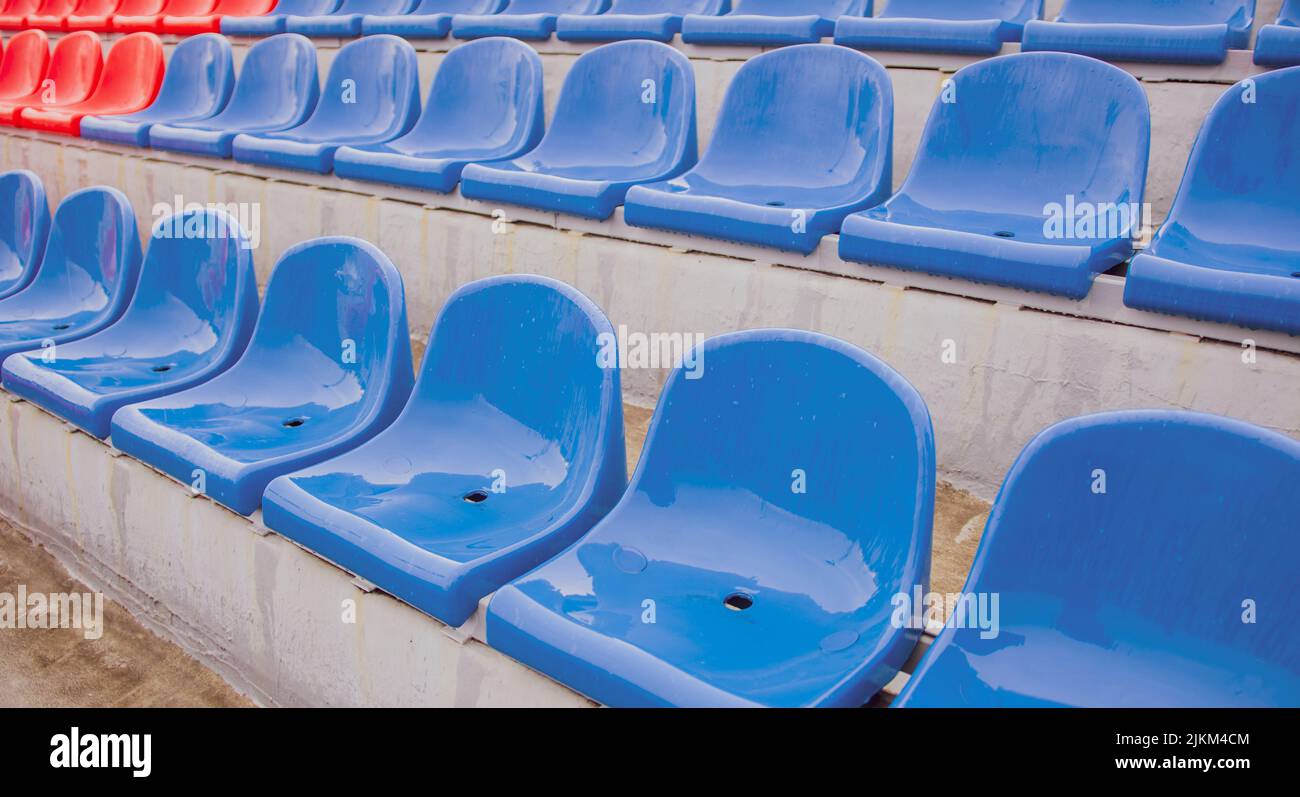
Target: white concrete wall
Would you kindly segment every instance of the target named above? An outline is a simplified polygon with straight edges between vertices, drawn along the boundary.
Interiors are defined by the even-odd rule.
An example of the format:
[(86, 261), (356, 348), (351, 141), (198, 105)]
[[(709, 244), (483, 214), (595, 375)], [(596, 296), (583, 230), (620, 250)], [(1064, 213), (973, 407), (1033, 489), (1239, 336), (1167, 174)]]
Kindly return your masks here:
[[(361, 592), (348, 574), (274, 534), (258, 534), (258, 526), (205, 498), (193, 498), (185, 487), (81, 433), (26, 402), (9, 402), (0, 392), (0, 514), (29, 531), (84, 583), (118, 601), (158, 634), (179, 644), (241, 691), (264, 705), (450, 707), (530, 706), (589, 707), (590, 701), (487, 647), (479, 639), (453, 640), (441, 623), (380, 592)], [(346, 601), (355, 601), (355, 622), (345, 622)]]

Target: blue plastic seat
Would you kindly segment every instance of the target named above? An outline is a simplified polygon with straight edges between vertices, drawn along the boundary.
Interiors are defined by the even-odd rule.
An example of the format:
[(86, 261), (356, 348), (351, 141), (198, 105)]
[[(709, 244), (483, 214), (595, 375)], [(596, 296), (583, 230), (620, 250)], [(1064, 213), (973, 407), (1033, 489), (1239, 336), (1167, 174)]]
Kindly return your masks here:
[[(936, 100), (909, 173), (899, 192), (882, 205), (848, 217), (840, 228), (839, 253), (843, 259), (1080, 298), (1089, 292), (1095, 275), (1121, 263), (1132, 254), (1135, 234), (1140, 228), (1150, 140), (1150, 113), (1144, 89), (1128, 72), (1094, 59), (1067, 53), (1023, 53), (982, 60), (955, 73), (950, 88), (956, 101)], [(1061, 102), (1062, 97), (1089, 97), (1087, 102)]]
[(593, 15), (603, 12), (608, 6), (610, 0), (510, 0), (499, 14), (487, 15), (455, 14), (451, 26), (452, 35), (462, 40), (492, 36), (507, 36), (528, 40), (546, 40), (554, 32), (557, 18), (563, 14)]
[(862, 706), (897, 673), (920, 637), (918, 630), (891, 623), (894, 595), (928, 585), (935, 472), (930, 416), (920, 395), (892, 369), (856, 347), (816, 333), (761, 329), (712, 338), (696, 351), (696, 371), (674, 370), (662, 393), (632, 482), (618, 505), (591, 532), (559, 556), (496, 592), (487, 610), (487, 644), (603, 703), (612, 706)]
[(203, 210), (165, 218), (155, 225), (131, 302), (118, 322), (87, 337), (59, 346), (56, 357), (46, 358), (43, 351), (15, 354), (3, 362), (4, 389), (28, 399), (101, 439), (109, 435), (112, 416), (121, 407), (195, 386), (230, 367), (245, 349), (256, 319), (258, 306), (256, 279), (248, 241), (234, 220), (220, 211)]
[(220, 112), (229, 100), (234, 82), (234, 70), (230, 41), (220, 34), (208, 33), (183, 39), (172, 50), (158, 95), (147, 109), (131, 114), (116, 116), (86, 116), (80, 122), (81, 137), (136, 146), (148, 146), (150, 128), (156, 123), (172, 123), (205, 120)]
[(404, 411), (388, 429), (350, 453), (271, 482), (264, 497), (264, 521), (267, 526), (453, 627), (465, 623), (484, 596), (550, 558), (581, 537), (617, 503), (627, 482), (619, 372), (599, 364), (593, 353), (615, 334), (605, 316), (585, 297), (562, 283), (539, 277), (502, 276), (465, 285), (448, 300), (434, 328), (417, 385)]
[(682, 41), (695, 44), (778, 45), (812, 43), (833, 35), (837, 19), (848, 16), (857, 17), (872, 16), (874, 0), (733, 0), (731, 10), (722, 16), (689, 15), (684, 18), (681, 30)]
[(339, 7), (341, 0), (279, 0), (271, 12), (261, 16), (223, 16), (220, 22), (220, 30), (225, 35), (248, 36), (268, 36), (285, 32), (287, 20), (291, 16), (317, 16), (331, 13)]
[(69, 194), (56, 209), (40, 265), (28, 285), (0, 302), (0, 362), (19, 351), (42, 350), (57, 358), (60, 345), (89, 335), (116, 321), (122, 314), (133, 293), (140, 267), (140, 244), (132, 208), (123, 193), (108, 187), (93, 187)]
[(267, 283), (262, 311), (245, 352), (231, 368), (197, 387), (120, 409), (112, 418), (111, 437), (115, 447), (193, 487), (240, 514), (251, 514), (259, 507), (265, 487), (274, 478), (327, 460), (370, 439), (397, 418), (414, 381), (401, 277), (389, 260), (372, 245), (354, 238), (329, 237), (298, 244), (283, 255)]
[(418, 4), (409, 13), (397, 15), (367, 15), (362, 22), (363, 35), (388, 34), (397, 35), (409, 39), (444, 39), (450, 32), (452, 19), (455, 14), (490, 15), (499, 12), (507, 0), (419, 0)]
[(683, 16), (690, 14), (714, 16), (722, 13), (729, 5), (729, 0), (614, 0), (608, 12), (598, 15), (584, 15), (564, 14), (557, 19), (555, 31), (558, 39), (566, 41), (589, 42), (603, 42), (630, 39), (650, 39), (669, 43), (681, 31)]
[(25, 170), (0, 172), (0, 267), (0, 300), (13, 295), (27, 286), (32, 280), (41, 261), (49, 233), (50, 219), (48, 204), (42, 181), (35, 173)]
[(581, 56), (571, 68), (563, 84), (550, 127), (537, 147), (512, 161), (490, 164), (469, 164), (462, 173), (461, 192), (468, 198), (504, 202), (605, 220), (623, 200), (631, 186), (676, 176), (695, 163), (697, 152), (694, 74), (687, 57), (668, 45), (651, 41), (626, 41), (603, 45)]
[(542, 63), (537, 53), (525, 44), (511, 38), (495, 37), (465, 44), (451, 50), (439, 64), (421, 118), (408, 134), (387, 143), (358, 147), (342, 147), (334, 154), (334, 172), (341, 177), (403, 185), (446, 193), (454, 189), (466, 164), (512, 158), (534, 148), (542, 137), (544, 124)]
[(1005, 42), (1019, 42), (1026, 22), (1041, 19), (1043, 0), (890, 0), (880, 17), (840, 17), (834, 32), (836, 43), (871, 50), (888, 50), (979, 55), (994, 55), (1000, 52)]
[(1254, 20), (1255, 0), (1067, 0), (1055, 22), (1035, 21), (1027, 22), (1022, 39), (1022, 49), (1026, 51), (1047, 50), (1072, 52), (1104, 59), (1122, 61), (1214, 64), (1224, 62), (1228, 49), (1247, 49)]
[(152, 148), (226, 158), (231, 156), (233, 139), (241, 133), (273, 132), (293, 128), (301, 124), (315, 109), (319, 93), (316, 52), (309, 39), (296, 34), (282, 34), (257, 42), (247, 52), (229, 102), (220, 113), (200, 121), (153, 124), (149, 130), (149, 143)]
[(1127, 276), (1123, 302), (1130, 307), (1300, 335), (1300, 161), (1295, 152), (1300, 136), (1300, 66), (1263, 74), (1229, 89), (1209, 113), (1191, 153), (1187, 170), (1166, 220), (1146, 250), (1132, 259)]
[(815, 250), (823, 236), (836, 231), (847, 214), (883, 201), (891, 186), (893, 96), (891, 82), (883, 66), (865, 54), (833, 45), (811, 44), (779, 49), (750, 59), (738, 71), (725, 96), (711, 142), (696, 168), (675, 179), (629, 190), (623, 216), (631, 225), (660, 228), (806, 253)]
[(1300, 65), (1300, 0), (1285, 0), (1275, 24), (1263, 26), (1257, 34), (1254, 52), (1254, 63), (1264, 66), (1285, 66)]
[(339, 50), (332, 63), (318, 104), (307, 122), (283, 132), (237, 134), (231, 146), (235, 161), (323, 173), (331, 172), (335, 150), (344, 145), (361, 146), (387, 142), (406, 134), (419, 116), (420, 108), (418, 65), (414, 49), (404, 40), (396, 36), (378, 35), (350, 42)]
[(363, 18), (367, 15), (405, 15), (414, 9), (416, 0), (343, 0), (335, 10), (320, 15), (289, 15), (285, 23), (285, 31), (315, 37), (353, 37), (361, 35)]
[(1300, 442), (1268, 430), (1219, 416), (1167, 411), (1132, 411), (1088, 416), (1056, 424), (1033, 439), (1008, 473), (985, 529), (964, 594), (998, 597), (997, 625), (949, 622), (918, 666), (895, 705), (905, 707), (1227, 707), (1300, 705), (1300, 638), (1291, 625), (1300, 608), (1292, 577), (1300, 565), (1295, 519), (1300, 516)]

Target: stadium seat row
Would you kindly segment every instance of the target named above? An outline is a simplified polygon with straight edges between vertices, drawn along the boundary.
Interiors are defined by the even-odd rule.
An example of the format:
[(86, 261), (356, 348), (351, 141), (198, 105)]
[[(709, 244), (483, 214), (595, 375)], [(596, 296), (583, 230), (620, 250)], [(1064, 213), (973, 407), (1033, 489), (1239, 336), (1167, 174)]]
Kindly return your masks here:
[[(164, 73), (164, 53), (161, 41), (152, 33), (130, 34), (116, 41), (105, 59), (102, 53), (102, 42), (97, 34), (87, 31), (72, 33), (60, 39), (51, 54), (45, 32), (30, 29), (13, 37), (0, 65), (0, 125), (15, 126), (79, 136), (81, 123), (86, 116), (96, 114), (128, 114), (149, 107), (159, 92)], [(186, 90), (201, 91), (215, 76), (206, 75)], [(223, 51), (229, 72), (230, 51), (227, 45)]]
[[(855, 706), (865, 703), (896, 675), (920, 637), (928, 596), (936, 460), (931, 422), (922, 396), (891, 368), (858, 348), (820, 334), (790, 330), (747, 331), (708, 339), (668, 378), (631, 484), (627, 485), (620, 380), (613, 327), (598, 308), (572, 287), (538, 276), (499, 276), (465, 285), (442, 308), (415, 380), (400, 274), (380, 251), (357, 238), (321, 238), (289, 249), (273, 271), (259, 312), (252, 257), (237, 222), (219, 210), (189, 210), (156, 223), (142, 259), (132, 209), (118, 190), (94, 187), (71, 194), (48, 221), (41, 184), (28, 172), (0, 174), (6, 208), (0, 230), (13, 247), (0, 247), (0, 353), (4, 387), (244, 515), (261, 508), (266, 526), (451, 626), (464, 623), (488, 594), (486, 641), (501, 651), (607, 705)], [(1300, 606), (1289, 580), (1300, 560), (1295, 523), (1300, 514), (1300, 443), (1273, 432), (1209, 414), (1150, 411), (1097, 415), (1064, 422), (1038, 435), (1014, 465), (994, 507), (966, 590), (967, 608), (953, 616), (899, 699), (901, 705), (1296, 705), (1300, 699), (1300, 636), (1289, 622)]]
[[(1229, 88), (1207, 118), (1170, 214), (1147, 249), (1134, 256), (1134, 239), (1141, 234), (1151, 124), (1146, 94), (1133, 76), (1104, 62), (1069, 53), (1023, 53), (986, 59), (957, 71), (935, 103), (907, 179), (892, 197), (893, 86), (882, 65), (863, 53), (832, 45), (796, 45), (755, 56), (739, 69), (723, 101), (709, 148), (697, 158), (693, 69), (683, 54), (660, 42), (634, 41), (606, 44), (579, 57), (565, 79), (550, 127), (544, 130), (542, 67), (538, 55), (522, 42), (498, 36), (457, 47), (443, 58), (421, 112), (415, 51), (398, 36), (370, 36), (341, 47), (320, 90), (313, 47), (296, 33), (270, 37), (250, 47), (238, 80), (232, 78), (229, 42), (209, 33), (178, 44), (156, 103), (138, 114), (82, 119), (83, 137), (444, 192), (458, 188), (465, 197), (607, 220), (620, 205), (627, 223), (808, 254), (833, 232), (843, 259), (1082, 299), (1098, 274), (1129, 263), (1125, 300), (1132, 307), (1300, 335), (1300, 239), (1296, 236), (1300, 164), (1292, 155), (1300, 110), (1300, 67), (1272, 71)], [(57, 114), (70, 119), (87, 108), (20, 112), (19, 125)], [(18, 46), (17, 36), (0, 71), (0, 99)], [(33, 59), (43, 55), (40, 32), (29, 32)], [(32, 100), (35, 96), (0, 101), (0, 112)], [(80, 33), (62, 39), (54, 54), (71, 47)]]
[[(1025, 50), (1060, 50), (1116, 60), (1186, 63), (1220, 63), (1230, 49), (1247, 49), (1255, 15), (1255, 0), (1183, 0), (1175, 5), (1161, 0), (1067, 0), (1057, 21), (1042, 22), (1043, 0), (889, 0), (880, 16), (873, 18), (873, 0), (410, 0), (281, 0), (272, 7), (271, 0), (10, 0), (0, 14), (0, 29), (84, 30), (186, 34), (221, 31), (231, 35), (268, 35), (287, 32), (335, 38), (384, 33), (419, 38), (510, 36), (523, 39), (605, 42), (636, 38), (670, 41), (679, 33), (685, 43), (763, 46), (811, 43), (832, 36), (837, 43), (865, 49), (985, 55), (996, 54), (1006, 42), (1022, 42)], [(1261, 29), (1255, 62), (1272, 66), (1300, 64), (1300, 43), (1293, 34), (1300, 3), (1288, 0), (1276, 23)]]

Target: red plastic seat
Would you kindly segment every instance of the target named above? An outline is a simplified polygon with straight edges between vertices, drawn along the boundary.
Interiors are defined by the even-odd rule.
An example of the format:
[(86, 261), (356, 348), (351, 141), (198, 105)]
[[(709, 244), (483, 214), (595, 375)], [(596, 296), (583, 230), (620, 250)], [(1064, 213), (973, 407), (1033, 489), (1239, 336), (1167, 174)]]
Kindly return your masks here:
[(83, 102), (53, 106), (25, 107), (18, 112), (17, 124), (21, 127), (79, 136), (81, 119), (87, 115), (117, 115), (133, 113), (149, 106), (157, 95), (164, 75), (164, 52), (161, 40), (155, 34), (142, 32), (124, 36), (112, 46), (105, 61), (102, 76), (94, 90)]
[(12, 37), (0, 65), (0, 100), (28, 95), (37, 90), (49, 64), (50, 58), (47, 34), (39, 30), (27, 30), (16, 34)]
[(170, 12), (163, 18), (162, 32), (174, 34), (196, 34), (220, 31), (220, 24), (222, 16), (261, 16), (267, 14), (276, 5), (276, 0), (217, 0), (210, 14), (196, 15), (180, 15), (176, 12)]
[(41, 0), (8, 0), (0, 12), (0, 29), (9, 30), (21, 30), (26, 28), (25, 18), (36, 11)]
[(62, 30), (65, 20), (73, 12), (76, 0), (40, 0), (38, 7), (34, 12), (26, 17), (25, 26), (30, 29), (40, 29), (54, 31)]
[(113, 17), (113, 30), (124, 32), (146, 32), (161, 33), (163, 20), (166, 15), (191, 16), (205, 15), (211, 12), (215, 0), (154, 0), (154, 10), (137, 13), (129, 13), (121, 11)]
[(49, 61), (48, 69), (36, 88), (28, 94), (0, 101), (0, 124), (13, 125), (18, 112), (26, 107), (42, 105), (54, 106), (75, 104), (85, 99), (96, 85), (103, 66), (102, 45), (98, 35), (88, 31), (81, 31), (64, 36), (57, 42)]
[(77, 5), (72, 13), (65, 19), (64, 29), (69, 31), (90, 30), (105, 32), (110, 31), (112, 17), (123, 3), (123, 0), (78, 0)]

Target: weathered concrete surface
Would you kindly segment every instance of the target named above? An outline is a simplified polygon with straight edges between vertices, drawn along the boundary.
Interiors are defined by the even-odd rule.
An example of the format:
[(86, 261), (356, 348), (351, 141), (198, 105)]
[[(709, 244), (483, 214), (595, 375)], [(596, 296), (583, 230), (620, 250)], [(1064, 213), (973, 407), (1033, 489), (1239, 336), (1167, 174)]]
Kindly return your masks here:
[[(175, 644), (152, 634), (119, 603), (105, 600), (103, 612), (103, 635), (91, 640), (78, 628), (0, 628), (0, 707), (244, 707), (252, 703)], [(86, 593), (92, 590), (72, 577), (56, 558), (0, 517), (0, 593), (17, 596), (20, 586), (30, 593)]]

